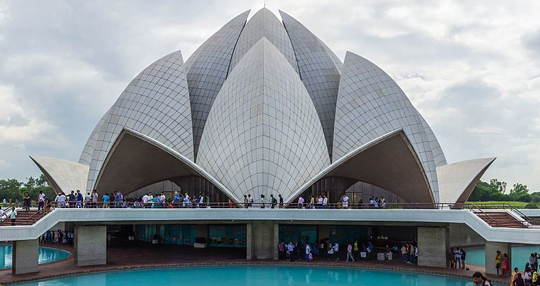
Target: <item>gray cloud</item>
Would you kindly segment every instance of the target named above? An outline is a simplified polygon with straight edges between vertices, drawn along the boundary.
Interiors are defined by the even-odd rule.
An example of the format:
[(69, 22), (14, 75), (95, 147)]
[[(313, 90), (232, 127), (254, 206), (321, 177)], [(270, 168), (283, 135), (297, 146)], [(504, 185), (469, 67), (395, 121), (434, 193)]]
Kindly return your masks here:
[[(324, 41), (343, 59), (346, 49), (362, 55), (381, 67), (396, 80), (433, 127), (450, 162), (497, 155), (498, 159), (486, 175), (508, 181), (527, 183), (535, 190), (540, 190), (540, 156), (537, 151), (540, 141), (540, 119), (536, 113), (540, 108), (540, 68), (535, 61), (540, 53), (540, 21), (534, 11), (540, 10), (540, 3), (532, 0), (515, 3), (500, 0), (475, 2), (428, 2), (417, 0), (394, 2), (373, 0), (363, 1), (344, 0), (340, 2), (267, 0), (267, 5), (275, 14), (279, 8), (294, 16)], [(182, 50), (184, 61), (208, 37), (236, 15), (248, 9), (255, 11), (261, 8), (261, 2), (245, 0), (224, 3), (215, 1), (86, 1), (0, 1), (0, 100), (9, 107), (0, 109), (0, 177), (22, 178), (40, 173), (27, 158), (29, 154), (57, 157), (76, 161), (93, 127), (135, 75), (155, 60), (173, 51)]]

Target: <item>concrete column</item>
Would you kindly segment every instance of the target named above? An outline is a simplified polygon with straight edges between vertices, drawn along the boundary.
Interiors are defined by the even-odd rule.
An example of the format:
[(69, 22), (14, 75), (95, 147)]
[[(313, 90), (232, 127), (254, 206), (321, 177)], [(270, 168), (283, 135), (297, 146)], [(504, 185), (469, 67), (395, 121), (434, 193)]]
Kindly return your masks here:
[(196, 227), (196, 237), (204, 237), (206, 240), (207, 245), (209, 243), (208, 236), (208, 225), (206, 224), (197, 224)]
[(19, 275), (17, 274), (22, 274), (38, 272), (39, 242), (38, 239), (30, 240), (13, 241), (12, 267), (12, 274)]
[(317, 243), (320, 243), (320, 240), (324, 238), (329, 238), (330, 232), (330, 226), (328, 225), (319, 225), (318, 228), (318, 232), (317, 241), (318, 239)]
[(76, 266), (82, 266), (103, 265), (107, 263), (106, 257), (107, 253), (107, 226), (83, 226), (77, 225), (75, 228), (75, 241), (74, 245), (75, 255), (74, 254)]
[(251, 223), (247, 223), (246, 226), (246, 258), (247, 260), (251, 260), (253, 258), (252, 249), (252, 225)]
[[(496, 263), (495, 258), (496, 260), (497, 251), (500, 251), (503, 258), (505, 253), (509, 255), (509, 259), (511, 259), (511, 246), (509, 243), (493, 242), (486, 241), (485, 248), (485, 272), (489, 274), (497, 274), (496, 269)], [(510, 269), (508, 272), (509, 273), (513, 272)]]
[(277, 244), (274, 246), (274, 223), (265, 221), (257, 221), (247, 225), (247, 259), (274, 259), (274, 249), (277, 248)]
[(279, 238), (279, 225), (278, 223), (274, 223), (273, 228), (274, 233), (273, 236), (274, 239), (273, 240), (274, 245), (273, 258), (274, 260), (278, 260), (279, 258), (279, 250), (277, 246), (280, 243)]
[(447, 266), (448, 238), (448, 229), (444, 227), (418, 227), (418, 247), (419, 249), (418, 266), (426, 266), (446, 268)]

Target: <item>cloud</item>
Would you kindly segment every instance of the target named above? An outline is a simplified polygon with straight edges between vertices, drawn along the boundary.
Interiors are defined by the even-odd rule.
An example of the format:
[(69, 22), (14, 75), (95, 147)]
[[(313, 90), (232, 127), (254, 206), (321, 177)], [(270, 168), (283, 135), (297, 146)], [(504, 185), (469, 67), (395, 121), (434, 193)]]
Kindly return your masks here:
[[(276, 14), (281, 9), (296, 18), (319, 37), (342, 59), (348, 49), (374, 62), (394, 78), (431, 125), (441, 144), (449, 162), (492, 156), (499, 157), (485, 176), (512, 182), (521, 182), (540, 192), (540, 156), (538, 151), (540, 132), (540, 67), (537, 60), (540, 55), (540, 20), (536, 12), (540, 10), (540, 1), (529, 0), (515, 3), (504, 0), (483, 0), (479, 2), (406, 0), (400, 2), (373, 0), (360, 1), (344, 0), (337, 5), (333, 2), (321, 0), (301, 1), (270, 0), (265, 4)], [(239, 0), (225, 3), (214, 1), (75, 1), (52, 0), (48, 1), (0, 1), (0, 12), (0, 128), (0, 159), (11, 164), (1, 175), (23, 179), (39, 172), (26, 157), (30, 154), (57, 157), (77, 161), (85, 142), (97, 122), (136, 74), (157, 59), (173, 51), (181, 50), (185, 61), (199, 45), (233, 17), (248, 9), (252, 9), (252, 14), (262, 7), (261, 1)]]
[(46, 142), (45, 137), (46, 139), (49, 133), (55, 131), (55, 127), (49, 123), (33, 116), (33, 111), (24, 108), (16, 98), (14, 94), (14, 90), (13, 86), (6, 86), (0, 85), (0, 100), (3, 104), (3, 108), (0, 109), (0, 142), (4, 144), (15, 144), (12, 146), (20, 146), (25, 143), (36, 143), (37, 141)]

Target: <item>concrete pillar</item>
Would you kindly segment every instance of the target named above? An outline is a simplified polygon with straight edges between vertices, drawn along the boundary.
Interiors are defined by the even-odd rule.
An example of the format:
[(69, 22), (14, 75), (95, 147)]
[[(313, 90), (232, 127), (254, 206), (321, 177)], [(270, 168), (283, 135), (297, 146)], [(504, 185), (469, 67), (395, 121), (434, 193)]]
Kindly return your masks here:
[(75, 241), (74, 245), (75, 255), (74, 254), (76, 266), (82, 266), (103, 265), (107, 263), (106, 257), (107, 253), (107, 226), (83, 226), (77, 225), (75, 228)]
[(274, 259), (274, 249), (277, 248), (277, 244), (274, 245), (275, 240), (274, 235), (274, 223), (265, 221), (259, 221), (248, 224), (247, 231), (247, 259)]
[(38, 272), (39, 242), (37, 238), (33, 240), (27, 240), (15, 241), (13, 242), (12, 265), (12, 274), (19, 275), (17, 274), (22, 274)]
[(418, 227), (418, 247), (419, 249), (418, 266), (426, 266), (446, 268), (447, 266), (448, 239), (448, 229), (444, 227)]
[(328, 225), (320, 225), (318, 226), (318, 230), (317, 243), (319, 244), (321, 239), (325, 238), (329, 238), (330, 234), (330, 226)]
[[(497, 251), (500, 251), (503, 258), (505, 253), (508, 254), (510, 262), (511, 256), (511, 246), (509, 243), (493, 242), (486, 241), (485, 248), (485, 272), (489, 274), (497, 274), (496, 269), (496, 263), (495, 258), (496, 260)], [(510, 269), (508, 272), (509, 273), (513, 272)]]
[(252, 249), (253, 245), (252, 240), (252, 223), (247, 223), (246, 228), (246, 258), (247, 260), (251, 260), (253, 257)]
[(209, 243), (208, 236), (208, 225), (206, 224), (197, 224), (196, 227), (196, 237), (204, 237), (206, 241), (207, 245)]
[(278, 260), (279, 258), (279, 251), (278, 247), (277, 247), (280, 242), (279, 239), (279, 225), (278, 223), (274, 223), (273, 228), (274, 233), (273, 236), (274, 239), (273, 240), (274, 245), (273, 258), (274, 260)]

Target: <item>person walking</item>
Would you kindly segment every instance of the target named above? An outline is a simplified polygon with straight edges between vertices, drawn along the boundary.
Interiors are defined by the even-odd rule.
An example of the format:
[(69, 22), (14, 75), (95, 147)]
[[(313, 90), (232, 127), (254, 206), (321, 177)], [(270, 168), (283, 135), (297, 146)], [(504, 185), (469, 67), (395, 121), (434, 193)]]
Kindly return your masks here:
[(349, 262), (349, 258), (352, 262), (355, 262), (355, 259), (354, 259), (352, 251), (353, 251), (353, 246), (349, 243), (347, 247), (347, 255), (346, 262)]
[(273, 195), (272, 193), (271, 196), (271, 208), (274, 209), (277, 204), (277, 200)]

